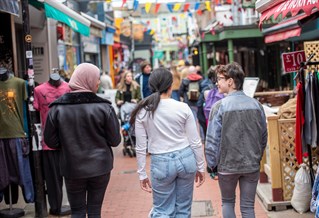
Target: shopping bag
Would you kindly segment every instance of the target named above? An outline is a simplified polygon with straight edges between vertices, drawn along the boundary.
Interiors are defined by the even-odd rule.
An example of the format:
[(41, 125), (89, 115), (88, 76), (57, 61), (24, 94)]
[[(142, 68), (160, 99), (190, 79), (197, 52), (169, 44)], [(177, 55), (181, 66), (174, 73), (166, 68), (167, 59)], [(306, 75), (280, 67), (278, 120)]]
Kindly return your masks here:
[(310, 176), (305, 164), (301, 164), (295, 176), (295, 186), (293, 191), (293, 195), (291, 200), (291, 204), (296, 211), (301, 214), (308, 211), (310, 208), (310, 203), (312, 195), (311, 185), (311, 181)]

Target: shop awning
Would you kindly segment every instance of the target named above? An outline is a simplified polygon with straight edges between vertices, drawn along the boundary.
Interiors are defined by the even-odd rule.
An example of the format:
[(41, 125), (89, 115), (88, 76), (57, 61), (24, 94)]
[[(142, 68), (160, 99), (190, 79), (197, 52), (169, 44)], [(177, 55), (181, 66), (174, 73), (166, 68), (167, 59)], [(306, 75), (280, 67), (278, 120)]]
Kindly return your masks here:
[(69, 26), (75, 31), (80, 33), (86, 36), (90, 36), (90, 26), (91, 22), (90, 21), (60, 2), (59, 2), (55, 0), (29, 0), (30, 4), (37, 8), (42, 8), (42, 6), (45, 10), (46, 17), (48, 17), (64, 23)]
[(299, 27), (294, 28), (296, 29), (292, 29), (281, 32), (274, 33), (269, 35), (265, 36), (265, 43), (271, 43), (279, 41), (285, 40), (292, 37), (300, 36), (301, 32), (301, 28)]
[(16, 16), (19, 16), (19, 5), (18, 0), (1, 0), (0, 3), (0, 11), (1, 11), (12, 14)]
[(95, 36), (102, 38), (102, 30), (105, 30), (106, 26), (106, 24), (86, 14), (82, 12), (79, 13), (85, 18), (88, 19), (91, 23), (90, 29), (90, 33)]
[(54, 19), (64, 23), (71, 27), (74, 31), (78, 32), (86, 36), (90, 36), (90, 26), (91, 22), (76, 12), (69, 8), (65, 5), (61, 3), (54, 0), (44, 0), (44, 3), (46, 16)]
[(315, 19), (319, 16), (319, 12), (315, 12), (317, 13), (312, 13), (309, 17), (307, 14), (303, 13), (293, 17), (285, 20), (269, 28), (263, 30), (262, 32), (265, 36), (265, 43), (271, 43), (273, 42), (285, 40), (289, 38), (294, 37), (300, 36), (302, 30), (302, 26), (310, 21)]
[(285, 16), (286, 18), (287, 14), (291, 14), (291, 16), (293, 16), (297, 15), (302, 10), (305, 14), (310, 15), (313, 11), (313, 9), (319, 9), (319, 1), (317, 0), (286, 0), (286, 1), (279, 3), (274, 6), (263, 12), (260, 18), (259, 26), (261, 26), (263, 21), (264, 21), (272, 17), (272, 15), (275, 20), (280, 14), (281, 15), (283, 19)]

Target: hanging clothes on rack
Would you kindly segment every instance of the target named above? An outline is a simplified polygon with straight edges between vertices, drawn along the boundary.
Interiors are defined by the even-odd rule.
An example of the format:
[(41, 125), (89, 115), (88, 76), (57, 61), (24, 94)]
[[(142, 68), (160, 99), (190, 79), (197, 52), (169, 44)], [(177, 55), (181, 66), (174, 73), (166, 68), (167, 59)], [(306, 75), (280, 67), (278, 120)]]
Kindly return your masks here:
[(310, 72), (308, 72), (305, 82), (305, 116), (305, 120), (303, 128), (303, 144), (303, 148), (306, 148), (306, 145), (311, 145), (313, 148), (317, 146), (317, 124), (316, 119), (315, 104), (315, 100), (316, 96), (314, 96), (314, 91), (315, 87), (314, 80), (314, 73)]
[[(296, 118), (295, 137), (295, 153), (297, 160), (298, 164), (300, 164), (303, 162), (302, 158), (304, 151), (303, 153), (302, 140), (302, 131), (305, 120), (304, 115), (304, 106), (303, 108), (304, 102), (304, 87), (303, 89), (304, 84), (300, 75), (299, 75), (299, 81), (297, 85), (297, 94), (296, 113)], [(299, 74), (303, 73), (301, 72), (299, 72)]]
[(34, 192), (29, 161), (29, 143), (24, 130), (23, 102), (27, 100), (27, 92), (24, 80), (11, 76), (10, 75), (8, 70), (4, 68), (0, 68), (0, 127), (1, 125), (0, 137), (0, 192), (3, 192), (9, 185), (13, 184), (21, 186), (25, 201), (28, 203), (34, 202)]
[(295, 151), (298, 164), (301, 164), (303, 161), (302, 156), (308, 156), (309, 164), (309, 170), (311, 181), (311, 185), (315, 184), (314, 183), (315, 177), (313, 169), (312, 148), (317, 147), (318, 135), (318, 125), (317, 125), (319, 117), (317, 115), (317, 109), (319, 105), (317, 99), (319, 90), (318, 83), (318, 78), (317, 73), (314, 72), (308, 73), (306, 81), (304, 75), (304, 67), (307, 66), (319, 65), (319, 62), (309, 62), (315, 56), (312, 53), (308, 58), (306, 62), (300, 63), (300, 68), (295, 78), (298, 78), (299, 80), (297, 87), (297, 95), (296, 116), (295, 147)]

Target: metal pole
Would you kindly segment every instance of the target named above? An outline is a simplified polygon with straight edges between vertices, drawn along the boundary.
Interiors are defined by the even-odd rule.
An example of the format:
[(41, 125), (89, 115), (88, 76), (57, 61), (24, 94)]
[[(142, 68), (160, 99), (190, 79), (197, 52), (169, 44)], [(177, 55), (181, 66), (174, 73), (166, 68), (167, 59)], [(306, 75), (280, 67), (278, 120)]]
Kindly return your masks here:
[(132, 18), (131, 19), (130, 21), (131, 25), (131, 54), (132, 62), (133, 63), (132, 66), (133, 75), (134, 73), (136, 69), (135, 70), (135, 65), (134, 61), (135, 57), (134, 53), (135, 47), (134, 34), (133, 30), (134, 32), (134, 26)]
[[(34, 176), (33, 180), (35, 189), (35, 217), (44, 217), (48, 216), (47, 211), (46, 200), (44, 188), (44, 182), (42, 172), (41, 152), (39, 149), (39, 141), (32, 139), (37, 139), (39, 138), (37, 134), (35, 124), (40, 123), (39, 117), (36, 111), (33, 106), (34, 96), (34, 78), (33, 63), (32, 46), (31, 48), (32, 37), (30, 33), (30, 28), (29, 11), (28, 0), (21, 0), (22, 10), (23, 29), (24, 39), (24, 43), (26, 55), (26, 69), (25, 73), (28, 79), (29, 98), (28, 102), (28, 106), (30, 125), (30, 137), (32, 140), (30, 140), (30, 145), (32, 148), (33, 161), (34, 169)], [(34, 144), (34, 142), (38, 142), (38, 143)]]

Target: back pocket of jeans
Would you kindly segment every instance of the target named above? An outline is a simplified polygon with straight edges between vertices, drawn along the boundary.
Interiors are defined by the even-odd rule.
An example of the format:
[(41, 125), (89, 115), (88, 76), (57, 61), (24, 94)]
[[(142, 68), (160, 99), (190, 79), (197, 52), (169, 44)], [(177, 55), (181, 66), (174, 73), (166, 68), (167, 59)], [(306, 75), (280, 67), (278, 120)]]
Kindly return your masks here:
[(151, 175), (154, 179), (158, 180), (162, 180), (168, 177), (169, 175), (169, 162), (163, 161), (154, 161), (151, 165)]
[(196, 160), (194, 154), (191, 154), (191, 155), (187, 157), (181, 158), (181, 162), (184, 168), (185, 172), (191, 174), (196, 172), (197, 171), (197, 167)]

